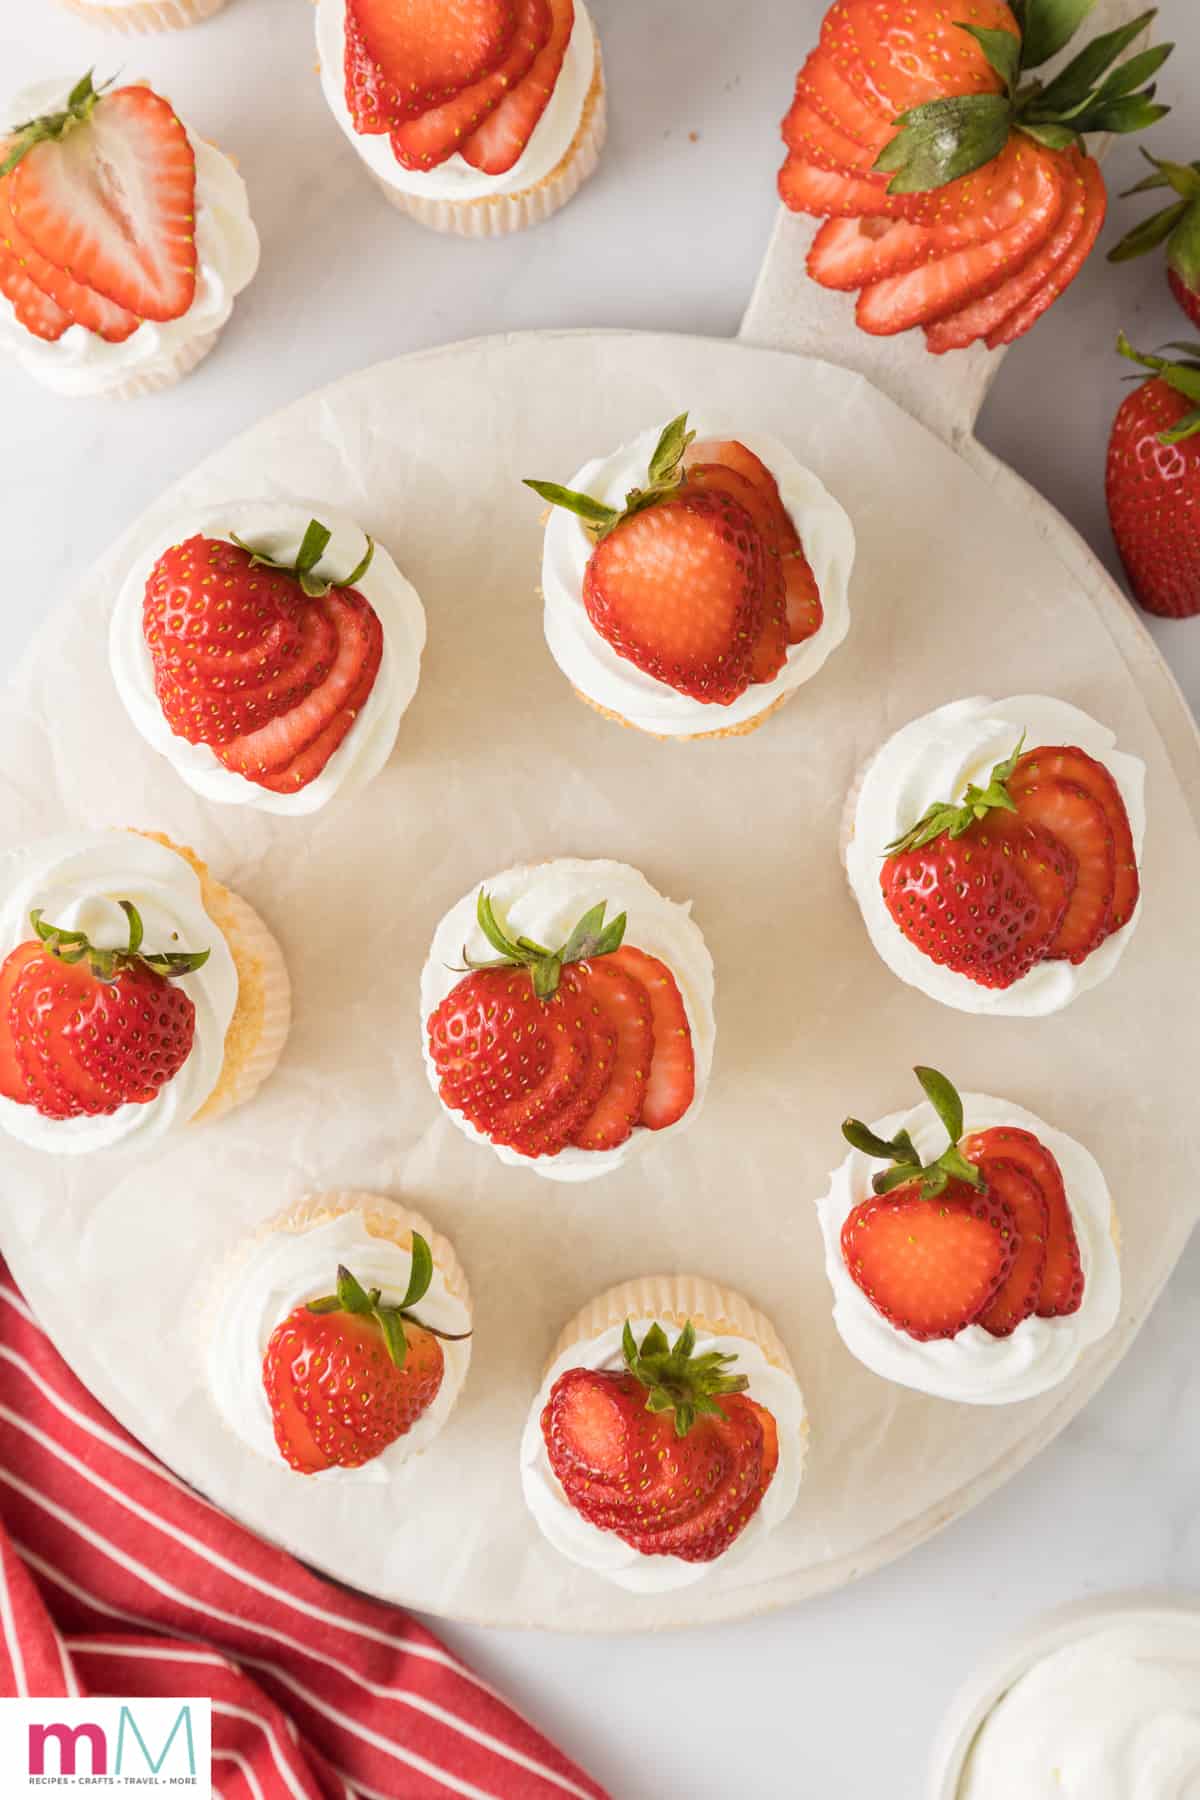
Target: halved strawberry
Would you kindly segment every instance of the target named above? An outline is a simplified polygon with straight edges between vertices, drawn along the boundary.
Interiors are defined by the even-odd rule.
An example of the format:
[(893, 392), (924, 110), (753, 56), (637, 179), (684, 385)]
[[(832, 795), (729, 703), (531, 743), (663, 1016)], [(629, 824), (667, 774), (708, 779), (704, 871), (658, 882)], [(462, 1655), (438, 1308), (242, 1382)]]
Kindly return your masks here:
[(1113, 835), (1103, 808), (1076, 783), (1058, 780), (1031, 781), (1012, 794), (1020, 818), (1052, 835), (1068, 848), (1076, 863), (1077, 877), (1064, 918), (1045, 952), (1045, 957), (1082, 963), (1108, 934), (1115, 891), (1115, 851)]
[(860, 1202), (848, 1215), (841, 1234), (842, 1253), (848, 1273), (873, 1306), (898, 1329), (920, 1341), (951, 1338), (978, 1319), (1008, 1277), (1019, 1245), (1011, 1212), (1002, 1201), (961, 1181), (951, 1181), (940, 1195), (926, 1199), (918, 1183)]
[(524, 77), (503, 99), (492, 114), (459, 146), (465, 161), (482, 172), (493, 175), (502, 174), (514, 167), (526, 148), (554, 92), (573, 31), (575, 19), (574, 0), (549, 0), (552, 17), (551, 33)]
[(67, 313), (35, 284), (8, 248), (0, 241), (0, 290), (11, 303), (18, 322), (33, 335), (47, 342), (57, 342), (74, 322)]
[(760, 629), (751, 653), (750, 680), (755, 683), (772, 681), (785, 664), (788, 644), (787, 597), (783, 562), (775, 545), (774, 519), (767, 496), (745, 475), (724, 463), (689, 462), (682, 492), (715, 489), (728, 495), (750, 515), (763, 541), (763, 599)]
[(808, 57), (797, 78), (797, 92), (802, 92), (817, 113), (876, 156), (894, 134), (894, 114), (891, 110), (883, 111), (843, 75), (838, 62), (822, 41)]
[(0, 178), (0, 249), (14, 257), (26, 275), (77, 324), (110, 342), (122, 342), (129, 338), (142, 322), (139, 318), (77, 281), (68, 273), (49, 262), (19, 230), (12, 215), (9, 197), (11, 177)]
[(195, 212), (195, 156), (186, 131), (168, 103), (145, 86), (130, 86), (102, 95), (78, 124), (59, 137), (34, 142), (9, 177), (8, 202), (18, 230), (47, 261), (70, 273), (71, 277), (140, 319), (165, 322), (182, 316), (192, 305), (196, 281)]
[(1116, 866), (1114, 896), (1110, 931), (1116, 931), (1127, 923), (1136, 906), (1140, 891), (1140, 881), (1128, 812), (1116, 780), (1103, 763), (1073, 745), (1034, 748), (1020, 756), (1008, 788), (1014, 799), (1027, 787), (1041, 781), (1060, 780), (1075, 783), (1103, 808), (1113, 835)]
[(585, 1000), (596, 1008), (607, 1029), (616, 1036), (616, 1049), (611, 1076), (595, 1107), (573, 1132), (570, 1141), (578, 1148), (598, 1151), (612, 1149), (625, 1141), (642, 1118), (654, 1048), (654, 1027), (649, 998), (640, 981), (615, 964), (611, 955), (578, 965)]
[[(1016, 216), (1003, 228), (977, 242), (939, 254), (909, 270), (869, 283), (860, 294), (855, 315), (860, 326), (875, 335), (888, 335), (932, 323), (1001, 285), (1047, 242), (1060, 218), (1067, 190), (1056, 156), (1029, 141), (1014, 138), (1001, 157), (981, 171), (982, 188), (972, 206), (988, 218)], [(1034, 177), (1029, 189), (1010, 176), (1010, 160)]]
[(362, 52), (379, 71), (375, 95), (366, 96), (356, 87), (357, 100), (350, 103), (368, 116), (370, 105), (377, 103), (386, 122), (358, 126), (363, 131), (381, 131), (439, 106), (495, 69), (505, 57), (516, 31), (517, 21), (513, 0), (346, 0), (348, 88), (351, 84), (351, 45), (354, 41), (355, 73), (361, 68)]
[(382, 657), (382, 626), (366, 599), (352, 589), (331, 588), (329, 592), (307, 603), (325, 611), (337, 633), (337, 650), (331, 668), (320, 686), (307, 693), (300, 702), (253, 731), (213, 747), (223, 765), (266, 788), (274, 785), (270, 778), (286, 773), (285, 790), (305, 784), (297, 777), (297, 759), (321, 738), (321, 768), (344, 738), (373, 685)]
[(412, 170), (429, 170), (447, 159), (524, 80), (550, 36), (553, 23), (549, 0), (515, 0), (517, 27), (502, 61), (478, 80), (426, 112), (393, 128), (390, 138), (392, 150), (399, 163)]
[(990, 1197), (1003, 1203), (1012, 1215), (1018, 1246), (1009, 1274), (975, 1322), (996, 1338), (1009, 1336), (1023, 1320), (1032, 1315), (1038, 1305), (1047, 1258), (1049, 1218), (1047, 1201), (1038, 1182), (1015, 1161), (1000, 1155), (969, 1156), (983, 1174)]
[(1105, 221), (1107, 209), (1107, 190), (1098, 164), (1089, 156), (1082, 159), (1086, 192), (1082, 227), (1063, 256), (1056, 262), (1047, 279), (1035, 293), (989, 332), (986, 341), (988, 348), (995, 349), (1014, 342), (1027, 331), (1077, 277), (1095, 244)]
[[(929, 102), (970, 94), (999, 94), (1003, 83), (977, 40), (960, 28), (953, 6), (912, 5), (910, 0), (834, 0), (821, 23), (821, 44), (867, 104), (891, 118)], [(1005, 0), (971, 0), (968, 22), (973, 26), (1021, 37), (1016, 21)]]
[(961, 1149), (969, 1161), (978, 1162), (985, 1156), (1000, 1156), (1017, 1165), (1038, 1185), (1047, 1204), (1047, 1253), (1036, 1310), (1039, 1317), (1065, 1316), (1076, 1312), (1082, 1303), (1085, 1285), (1077, 1239), (1060, 1166), (1050, 1150), (1032, 1133), (1019, 1127), (1005, 1126), (976, 1133), (963, 1140)]
[(1065, 202), (1057, 223), (1044, 245), (998, 288), (926, 328), (927, 347), (934, 355), (969, 346), (1002, 326), (1003, 322), (1037, 295), (1074, 246), (1085, 224), (1087, 209), (1087, 182), (1079, 167), (1083, 159), (1073, 150), (1064, 157)]
[(682, 493), (641, 510), (619, 523), (596, 547), (586, 568), (582, 597), (593, 625), (619, 655), (678, 691), (705, 702), (727, 705), (739, 696), (749, 683), (751, 657), (761, 629), (766, 550), (748, 512), (725, 494), (713, 491)]
[(639, 1123), (657, 1131), (677, 1122), (689, 1109), (695, 1094), (695, 1057), (687, 1010), (673, 974), (664, 962), (625, 942), (606, 959), (638, 981), (644, 989), (650, 1002), (653, 1033), (653, 1053)]
[(792, 644), (803, 641), (818, 630), (823, 620), (823, 610), (817, 585), (793, 519), (783, 503), (775, 477), (761, 459), (744, 444), (736, 440), (710, 440), (693, 443), (684, 454), (685, 469), (697, 463), (719, 463), (745, 476), (760, 490), (768, 509), (768, 515), (755, 515), (760, 522), (768, 550), (776, 550), (782, 560), (786, 600), (787, 643)]

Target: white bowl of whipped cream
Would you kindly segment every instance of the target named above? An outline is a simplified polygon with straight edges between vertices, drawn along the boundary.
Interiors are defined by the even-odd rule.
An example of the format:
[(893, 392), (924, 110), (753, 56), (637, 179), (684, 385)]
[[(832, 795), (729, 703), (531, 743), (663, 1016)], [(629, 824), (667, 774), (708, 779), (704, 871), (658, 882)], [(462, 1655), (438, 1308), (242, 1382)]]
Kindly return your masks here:
[(1200, 1793), (1200, 1595), (1178, 1600), (1158, 1593), (1111, 1597), (1057, 1611), (1020, 1636), (1008, 1639), (960, 1690), (936, 1740), (928, 1800), (1171, 1800)]

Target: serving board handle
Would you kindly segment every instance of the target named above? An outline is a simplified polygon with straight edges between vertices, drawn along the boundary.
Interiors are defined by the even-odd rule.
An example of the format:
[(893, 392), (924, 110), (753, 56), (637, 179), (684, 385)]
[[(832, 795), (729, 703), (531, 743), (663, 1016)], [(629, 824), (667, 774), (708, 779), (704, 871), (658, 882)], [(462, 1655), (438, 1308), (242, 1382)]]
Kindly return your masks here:
[[(954, 448), (972, 436), (979, 410), (1007, 352), (989, 351), (981, 345), (940, 356), (931, 355), (919, 330), (892, 337), (873, 337), (854, 325), (854, 296), (825, 290), (809, 277), (804, 264), (819, 222), (781, 208), (738, 336), (745, 343), (817, 356), (863, 374), (871, 383)], [(1062, 63), (1083, 41), (1132, 21), (1144, 8), (1143, 0), (1097, 0), (1081, 29), (1080, 39), (1059, 58)], [(1102, 159), (1110, 140), (1098, 139), (1093, 147)], [(1152, 40), (1149, 30), (1131, 48), (1141, 49)]]

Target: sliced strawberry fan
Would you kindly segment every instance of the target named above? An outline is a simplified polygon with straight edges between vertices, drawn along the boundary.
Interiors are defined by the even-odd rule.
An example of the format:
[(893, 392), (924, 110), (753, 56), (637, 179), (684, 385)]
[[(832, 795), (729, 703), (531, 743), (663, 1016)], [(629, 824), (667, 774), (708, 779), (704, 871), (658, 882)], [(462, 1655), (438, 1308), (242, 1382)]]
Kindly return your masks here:
[[(811, 278), (835, 291), (858, 291), (857, 323), (876, 336), (923, 327), (930, 351), (939, 354), (980, 342), (996, 349), (1026, 332), (1079, 273), (1101, 230), (1107, 205), (1103, 177), (1087, 150), (1087, 133), (1140, 131), (1170, 110), (1154, 101), (1153, 78), (1173, 47), (1165, 44), (1121, 59), (1155, 16), (1154, 9), (1089, 43), (1049, 82), (1032, 73), (1065, 48), (1095, 0), (974, 0), (961, 17), (937, 0), (835, 0), (822, 24), (821, 39), (801, 70), (782, 133), (789, 152), (778, 182), (786, 206), (825, 219), (808, 253)], [(1159, 164), (1144, 186), (1172, 185), (1178, 202), (1143, 231), (1147, 245), (1171, 234), (1190, 248), (1194, 230), (1188, 208), (1200, 193), (1196, 171)], [(1191, 261), (1200, 276), (1200, 249)]]

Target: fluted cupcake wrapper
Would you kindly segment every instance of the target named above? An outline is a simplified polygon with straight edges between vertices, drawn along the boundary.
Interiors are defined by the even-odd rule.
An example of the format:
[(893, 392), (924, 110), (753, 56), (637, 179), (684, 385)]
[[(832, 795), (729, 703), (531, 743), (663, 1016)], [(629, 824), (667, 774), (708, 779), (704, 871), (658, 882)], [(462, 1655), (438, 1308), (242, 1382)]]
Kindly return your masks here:
[(627, 729), (637, 731), (660, 742), (681, 744), (722, 738), (743, 737), (753, 733), (786, 704), (797, 690), (791, 690), (779, 696), (758, 714), (736, 725), (704, 732), (681, 734), (656, 733), (637, 725), (616, 711), (606, 707), (591, 698), (578, 688), (573, 688), (575, 695), (593, 711)]
[(59, 0), (60, 4), (88, 23), (126, 35), (146, 35), (158, 32), (183, 29), (201, 22), (222, 10), (227, 0), (141, 0), (136, 4), (124, 6), (89, 5), (85, 0)]
[(606, 99), (600, 48), (597, 42), (595, 71), (576, 135), (561, 162), (534, 186), (511, 193), (464, 200), (428, 197), (394, 188), (372, 171), (377, 184), (391, 204), (431, 230), (469, 237), (495, 237), (509, 234), (546, 221), (567, 203), (596, 169), (607, 133)]
[(290, 982), (280, 946), (254, 909), (243, 898), (209, 879), (204, 901), (228, 940), (239, 975), (239, 1002), (226, 1036), (224, 1065), (218, 1085), (196, 1118), (215, 1119), (251, 1098), (276, 1067), (292, 1023)]
[(546, 1365), (548, 1370), (574, 1344), (593, 1341), (610, 1328), (623, 1324), (626, 1319), (651, 1319), (680, 1329), (689, 1319), (699, 1333), (742, 1337), (756, 1344), (768, 1362), (795, 1378), (793, 1366), (774, 1326), (747, 1298), (736, 1291), (692, 1274), (637, 1277), (608, 1289), (588, 1303), (564, 1327)]

